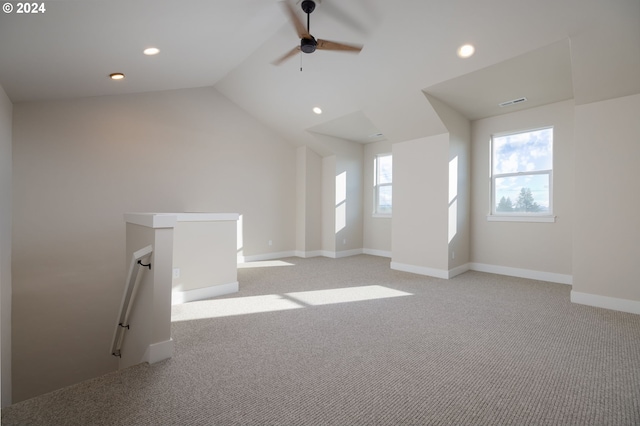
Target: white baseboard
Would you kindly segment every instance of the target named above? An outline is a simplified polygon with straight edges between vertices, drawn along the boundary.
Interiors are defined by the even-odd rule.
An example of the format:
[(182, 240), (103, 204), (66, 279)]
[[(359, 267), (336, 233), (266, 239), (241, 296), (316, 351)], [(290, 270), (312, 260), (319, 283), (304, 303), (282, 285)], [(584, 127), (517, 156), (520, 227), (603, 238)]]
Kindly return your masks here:
[(351, 256), (363, 254), (363, 249), (352, 249), (354, 250), (349, 250), (339, 251), (335, 252), (335, 258), (340, 258), (349, 257)]
[(150, 345), (147, 349), (144, 356), (144, 361), (152, 364), (171, 358), (173, 354), (173, 348), (174, 346), (172, 337), (169, 340), (162, 342), (155, 343)]
[(537, 280), (571, 285), (573, 281), (572, 275), (568, 275), (548, 272), (509, 267), (478, 263), (469, 263), (469, 269), (472, 270), (482, 272), (492, 273), (502, 275), (512, 276)]
[(586, 305), (613, 310), (640, 315), (640, 301), (622, 299), (579, 292), (571, 291), (571, 302), (574, 303)]
[(280, 259), (288, 257), (297, 257), (297, 251), (286, 251), (284, 252), (268, 253), (256, 255), (246, 256), (238, 256), (237, 261), (239, 263), (251, 262), (256, 261), (263, 261)]
[(392, 255), (391, 251), (387, 251), (372, 249), (366, 249), (366, 248), (362, 250), (363, 254), (371, 255), (390, 258), (392, 257)]
[(449, 278), (449, 271), (432, 268), (425, 267), (406, 264), (391, 261), (390, 269), (422, 275), (430, 276), (438, 278), (447, 279)]
[(448, 277), (449, 279), (462, 274), (470, 270), (470, 265), (471, 264), (468, 263), (464, 264), (449, 270), (448, 273)]
[(228, 294), (234, 293), (239, 291), (239, 283), (237, 282), (212, 286), (191, 290), (183, 291), (172, 291), (172, 305), (176, 305), (189, 302), (206, 299)]
[(319, 257), (323, 256), (323, 252), (320, 250), (316, 250), (318, 251), (296, 251), (295, 254), (296, 257), (305, 258)]

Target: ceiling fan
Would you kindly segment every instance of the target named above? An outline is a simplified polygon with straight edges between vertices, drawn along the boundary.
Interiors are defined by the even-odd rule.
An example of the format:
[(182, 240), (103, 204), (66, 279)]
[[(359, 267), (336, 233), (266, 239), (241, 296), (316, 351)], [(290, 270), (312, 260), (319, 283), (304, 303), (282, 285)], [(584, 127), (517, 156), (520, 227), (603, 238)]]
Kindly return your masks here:
[(363, 46), (359, 45), (346, 44), (337, 42), (314, 38), (310, 33), (310, 14), (315, 10), (316, 2), (312, 0), (304, 0), (301, 4), (301, 8), (307, 15), (307, 25), (306, 29), (303, 23), (296, 14), (292, 6), (286, 1), (281, 2), (283, 6), (286, 10), (301, 40), (300, 44), (278, 59), (273, 62), (274, 65), (279, 65), (300, 51), (307, 53), (312, 53), (318, 50), (342, 51), (346, 52), (359, 53)]

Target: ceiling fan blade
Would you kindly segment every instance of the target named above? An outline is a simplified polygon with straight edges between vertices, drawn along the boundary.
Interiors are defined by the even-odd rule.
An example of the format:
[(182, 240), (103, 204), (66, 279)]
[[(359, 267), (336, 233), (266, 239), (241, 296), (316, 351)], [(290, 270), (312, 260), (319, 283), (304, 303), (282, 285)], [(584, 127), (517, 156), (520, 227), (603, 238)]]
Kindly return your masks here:
[(279, 2), (282, 4), (286, 11), (298, 34), (299, 38), (312, 38), (307, 29), (306, 29), (304, 24), (299, 18), (296, 14), (292, 6), (286, 1)]
[(356, 53), (361, 51), (363, 47), (362, 45), (354, 45), (335, 42), (326, 40), (318, 39), (316, 49), (325, 50), (343, 51), (350, 52), (354, 52)]
[(300, 52), (300, 46), (296, 46), (290, 51), (281, 57), (272, 62), (273, 65), (279, 65), (285, 61), (299, 52)]

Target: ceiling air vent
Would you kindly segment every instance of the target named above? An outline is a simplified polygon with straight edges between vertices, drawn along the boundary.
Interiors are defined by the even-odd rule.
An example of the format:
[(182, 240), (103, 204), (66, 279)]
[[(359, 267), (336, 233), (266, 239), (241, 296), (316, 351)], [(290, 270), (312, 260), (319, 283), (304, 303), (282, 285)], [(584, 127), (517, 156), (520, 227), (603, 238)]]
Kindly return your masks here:
[(500, 103), (499, 105), (500, 107), (504, 107), (513, 105), (528, 101), (526, 97), (522, 97), (517, 99), (516, 99)]

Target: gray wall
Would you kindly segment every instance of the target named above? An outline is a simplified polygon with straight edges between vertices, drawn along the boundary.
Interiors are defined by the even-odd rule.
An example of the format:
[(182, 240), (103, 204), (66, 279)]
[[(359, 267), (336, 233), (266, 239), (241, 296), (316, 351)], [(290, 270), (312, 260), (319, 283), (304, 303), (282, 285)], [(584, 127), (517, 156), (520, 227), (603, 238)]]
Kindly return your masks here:
[(22, 103), (14, 106), (13, 148), (13, 308), (14, 402), (113, 370), (118, 364), (108, 351), (125, 277), (125, 212), (207, 211), (243, 214), (243, 245), (240, 249), (245, 256), (290, 250), (295, 246), (295, 149), (212, 88), (49, 102)]
[(366, 144), (364, 148), (363, 181), (363, 247), (366, 253), (376, 254), (391, 257), (391, 234), (392, 218), (386, 217), (373, 217), (374, 205), (374, 173), (375, 175), (374, 163), (376, 155), (391, 153), (392, 151), (391, 143), (387, 140), (383, 141)]
[[(472, 262), (480, 264), (544, 272), (570, 276), (572, 272), (572, 245), (574, 170), (573, 162), (574, 130), (574, 107), (572, 100), (479, 120), (472, 122), (472, 165), (471, 256)], [(554, 126), (553, 210), (558, 220), (554, 223), (487, 222), (487, 216), (490, 212), (490, 138), (493, 133), (533, 129), (547, 126)]]
[[(635, 301), (630, 307), (632, 311), (640, 314), (640, 280), (636, 266), (640, 249), (640, 191), (638, 187), (640, 180), (640, 94), (576, 107), (576, 142), (575, 157), (576, 165), (575, 218), (573, 251), (574, 277), (573, 291), (581, 293)], [(615, 300), (609, 307), (620, 307)]]
[(11, 343), (12, 311), (12, 274), (11, 270), (12, 212), (12, 105), (1, 86), (0, 85), (0, 309), (1, 331), (0, 347), (1, 365), (1, 406), (4, 407), (11, 404), (12, 398), (11, 385), (12, 347)]
[(448, 189), (449, 157), (449, 133), (421, 138), (404, 142), (394, 143), (392, 148), (394, 172), (393, 193), (392, 247), (392, 267), (409, 266), (408, 272), (440, 275), (448, 273)]

